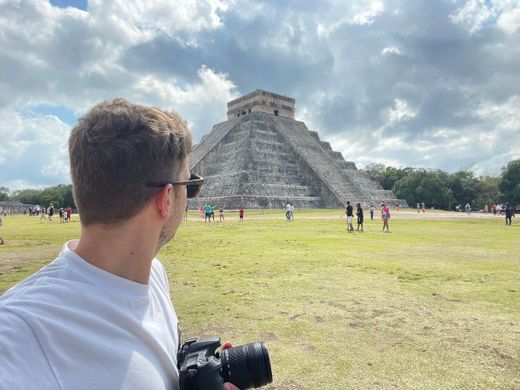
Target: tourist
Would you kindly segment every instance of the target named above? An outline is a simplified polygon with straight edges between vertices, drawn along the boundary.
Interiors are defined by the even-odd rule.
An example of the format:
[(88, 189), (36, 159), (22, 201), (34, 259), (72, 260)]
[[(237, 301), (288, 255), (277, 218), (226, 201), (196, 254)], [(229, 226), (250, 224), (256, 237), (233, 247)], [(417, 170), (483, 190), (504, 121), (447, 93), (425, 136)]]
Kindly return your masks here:
[[(80, 240), (67, 241), (57, 259), (37, 273), (6, 292), (0, 299), (0, 387), (4, 389), (179, 389), (177, 353), (181, 341), (177, 316), (171, 302), (167, 273), (155, 256), (161, 248), (173, 238), (182, 220), (187, 200), (198, 194), (203, 179), (189, 173), (187, 156), (191, 148), (191, 137), (183, 120), (175, 114), (129, 103), (122, 98), (96, 106), (81, 118), (71, 134), (69, 141), (70, 168), (75, 200), (81, 216)], [(237, 389), (226, 383), (223, 389)]]
[(353, 208), (350, 204), (350, 201), (347, 201), (347, 205), (345, 211), (347, 218), (347, 228), (349, 233), (354, 231), (353, 224)]
[(287, 203), (286, 210), (285, 214), (286, 218), (287, 221), (291, 221), (291, 207), (290, 203)]
[(224, 206), (222, 205), (219, 209), (219, 221), (224, 221)]
[(466, 213), (469, 215), (471, 214), (471, 207), (469, 203), (466, 203), (465, 208)]
[(67, 207), (66, 211), (67, 217), (67, 221), (70, 222), (71, 222), (72, 210), (71, 206)]
[(239, 221), (242, 222), (243, 222), (244, 218), (244, 209), (241, 207), (239, 211)]
[(205, 216), (204, 221), (209, 223), (210, 221), (211, 223), (211, 217), (213, 210), (213, 209), (210, 203), (208, 202), (207, 202), (204, 207)]
[(389, 232), (389, 226), (388, 222), (390, 218), (390, 210), (388, 206), (384, 203), (382, 204), (381, 205), (381, 211), (383, 223), (383, 230), (381, 231), (385, 232), (385, 228), (386, 228), (386, 232)]
[[(4, 243), (4, 241), (2, 237), (0, 235), (0, 245), (3, 245)], [(0, 215), (0, 229), (2, 226), (2, 221), (1, 212)]]
[(371, 220), (375, 219), (374, 218), (375, 207), (372, 204), (369, 209), (370, 213)]
[(295, 207), (294, 207), (293, 203), (290, 203), (291, 210), (290, 211), (290, 215), (291, 221), (294, 221), (294, 211)]
[(485, 214), (489, 213), (489, 208), (487, 204), (484, 205), (484, 210), (483, 210)]
[(52, 221), (52, 219), (54, 212), (54, 207), (52, 203), (51, 203), (48, 208), (47, 212), (48, 216), (48, 220), (51, 221)]
[(41, 208), (41, 213), (40, 222), (45, 221), (47, 218), (47, 209), (44, 207)]
[(417, 213), (420, 213), (420, 205), (418, 202), (416, 205)]
[(497, 205), (495, 202), (492, 206), (492, 211), (494, 215), (495, 217), (497, 213)]
[(422, 213), (425, 213), (425, 208), (426, 210), (425, 206), (425, 202), (423, 202), (422, 201), (421, 206)]
[(357, 226), (356, 231), (364, 232), (363, 225), (364, 216), (363, 215), (363, 210), (360, 203), (357, 203), (357, 209), (356, 213), (357, 219)]
[(511, 226), (512, 222), (512, 217), (514, 217), (515, 216), (514, 209), (509, 203), (506, 204), (505, 213), (506, 225)]
[(64, 223), (64, 210), (65, 209), (61, 208), (59, 210), (59, 215), (60, 223)]

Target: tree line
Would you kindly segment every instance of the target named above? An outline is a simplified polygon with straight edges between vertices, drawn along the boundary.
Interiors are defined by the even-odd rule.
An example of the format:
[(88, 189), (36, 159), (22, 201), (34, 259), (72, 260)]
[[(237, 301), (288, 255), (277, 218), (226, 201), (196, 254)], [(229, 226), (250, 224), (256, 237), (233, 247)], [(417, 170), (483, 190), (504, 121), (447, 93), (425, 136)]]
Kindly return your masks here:
[(451, 174), (441, 170), (429, 170), (418, 168), (396, 168), (379, 164), (371, 164), (363, 170), (370, 178), (379, 182), (384, 189), (393, 191), (398, 198), (405, 199), (410, 207), (414, 207), (415, 204), (423, 202), (429, 207), (433, 207), (437, 209), (454, 210), (457, 205), (464, 205), (468, 202), (473, 209), (482, 209), (486, 203), (489, 207), (494, 203), (508, 203), (514, 206), (520, 205), (520, 159), (512, 161), (502, 169), (501, 175), (497, 177), (486, 175), (477, 176), (471, 171), (465, 169)]
[[(406, 201), (412, 208), (417, 203), (425, 202), (428, 207), (433, 207), (437, 209), (454, 210), (456, 205), (469, 203), (473, 209), (481, 209), (487, 203), (489, 207), (494, 203), (509, 203), (514, 206), (520, 205), (520, 159), (512, 161), (503, 168), (500, 177), (485, 175), (477, 177), (472, 171), (462, 170), (451, 174), (440, 170), (429, 170), (418, 168), (398, 168), (386, 166), (382, 164), (371, 164), (363, 171), (371, 178), (379, 182), (384, 189), (392, 190), (397, 197)], [(56, 185), (41, 190), (33, 189), (25, 189), (11, 193), (7, 187), (0, 187), (0, 201), (14, 201), (27, 204), (47, 206), (51, 203), (56, 207), (69, 207), (76, 208), (72, 192), (72, 185)]]
[(47, 207), (52, 203), (54, 207), (61, 208), (71, 207), (75, 210), (76, 206), (73, 198), (72, 189), (72, 185), (59, 185), (48, 187), (41, 190), (35, 189), (27, 189), (16, 191), (10, 193), (9, 189), (5, 187), (0, 187), (0, 201), (13, 201), (31, 205), (39, 205), (43, 207)]

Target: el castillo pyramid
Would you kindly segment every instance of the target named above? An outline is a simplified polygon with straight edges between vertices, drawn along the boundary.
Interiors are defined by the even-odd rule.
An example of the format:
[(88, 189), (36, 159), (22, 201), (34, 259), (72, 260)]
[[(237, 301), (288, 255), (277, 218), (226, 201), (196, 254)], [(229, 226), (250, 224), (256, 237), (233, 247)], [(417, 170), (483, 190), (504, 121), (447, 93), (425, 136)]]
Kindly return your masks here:
[(215, 125), (210, 133), (202, 138), (200, 143), (195, 146), (189, 157), (190, 171), (206, 178), (200, 198), (190, 200), (190, 207), (197, 207), (208, 200), (215, 207), (222, 206), (227, 209), (248, 208), (283, 208), (289, 201), (299, 208), (343, 208), (348, 200), (354, 205), (359, 202), (365, 207), (372, 205), (377, 206), (383, 202), (406, 207), (406, 202), (396, 198), (392, 191), (386, 190), (359, 171), (354, 163), (344, 159), (341, 153), (333, 151), (329, 143), (320, 140), (317, 132), (308, 130), (305, 123), (294, 119), (295, 99), (261, 90), (257, 90), (228, 103), (228, 120)]

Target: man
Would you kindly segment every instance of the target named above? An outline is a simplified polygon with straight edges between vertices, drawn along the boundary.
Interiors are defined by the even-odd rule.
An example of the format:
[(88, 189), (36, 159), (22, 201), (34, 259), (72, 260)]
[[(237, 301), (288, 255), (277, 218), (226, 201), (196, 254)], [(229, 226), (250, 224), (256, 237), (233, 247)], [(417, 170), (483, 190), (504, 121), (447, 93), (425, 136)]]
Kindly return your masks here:
[(353, 224), (353, 208), (350, 204), (350, 201), (347, 201), (347, 204), (345, 212), (347, 217), (347, 226), (349, 233), (354, 231)]
[(211, 223), (211, 218), (213, 211), (213, 209), (210, 203), (208, 202), (207, 202), (204, 207), (205, 215), (205, 222)]
[(512, 217), (514, 217), (514, 208), (508, 203), (506, 204), (505, 213), (506, 225), (507, 225), (511, 226), (512, 222)]
[(357, 203), (357, 209), (356, 213), (357, 219), (357, 226), (356, 231), (359, 231), (364, 232), (363, 225), (364, 219), (363, 208), (362, 208), (360, 203)]
[[(2, 237), (0, 235), (0, 245), (3, 245), (4, 243), (4, 241)], [(0, 213), (0, 228), (2, 225), (2, 218)]]
[(179, 389), (177, 354), (179, 344), (178, 319), (171, 303), (166, 271), (155, 256), (163, 245), (172, 239), (182, 220), (188, 197), (196, 196), (203, 180), (189, 174), (187, 158), (191, 145), (191, 137), (183, 120), (178, 115), (130, 103), (122, 98), (96, 106), (82, 118), (72, 131), (69, 141), (69, 151), (74, 197), (81, 216), (81, 233), (79, 241), (67, 241), (58, 257), (49, 265), (8, 291), (0, 299), (0, 389)]

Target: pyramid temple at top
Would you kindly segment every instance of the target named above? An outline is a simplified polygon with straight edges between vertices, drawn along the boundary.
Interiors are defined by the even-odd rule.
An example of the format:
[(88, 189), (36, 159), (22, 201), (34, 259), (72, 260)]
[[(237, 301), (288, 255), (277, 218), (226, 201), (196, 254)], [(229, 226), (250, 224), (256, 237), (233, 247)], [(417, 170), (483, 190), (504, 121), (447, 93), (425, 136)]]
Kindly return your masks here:
[(222, 206), (227, 209), (248, 208), (283, 208), (289, 201), (299, 208), (342, 208), (348, 200), (354, 205), (359, 202), (365, 207), (372, 205), (377, 206), (383, 202), (405, 206), (407, 202), (396, 198), (392, 191), (386, 190), (358, 170), (353, 162), (345, 161), (341, 153), (333, 151), (329, 143), (320, 140), (317, 132), (308, 130), (305, 123), (294, 119), (295, 99), (261, 90), (257, 90), (228, 103), (228, 120), (215, 125), (210, 133), (202, 138), (189, 157), (190, 171), (206, 178), (200, 197), (190, 201), (190, 207), (197, 207), (207, 201), (218, 207)]

